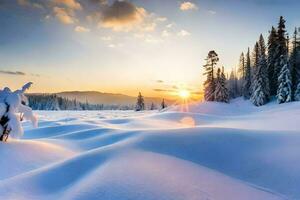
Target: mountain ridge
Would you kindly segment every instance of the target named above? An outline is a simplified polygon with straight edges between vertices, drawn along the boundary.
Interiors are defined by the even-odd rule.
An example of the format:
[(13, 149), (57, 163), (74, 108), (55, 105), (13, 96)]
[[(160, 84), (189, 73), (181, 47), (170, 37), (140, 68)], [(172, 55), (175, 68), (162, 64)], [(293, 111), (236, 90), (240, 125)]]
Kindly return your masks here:
[[(57, 96), (70, 99), (70, 100), (75, 99), (78, 101), (83, 102), (88, 102), (94, 104), (106, 104), (115, 105), (113, 104), (120, 105), (134, 105), (136, 102), (136, 98), (138, 97), (130, 96), (125, 94), (117, 93), (111, 93), (96, 91), (62, 91), (64, 92), (50, 93), (27, 93), (32, 95), (51, 94), (57, 95)], [(163, 98), (157, 97), (148, 97), (144, 96), (145, 102), (146, 105), (150, 105), (152, 103), (159, 105), (161, 104)], [(167, 99), (165, 97), (165, 103), (170, 104), (174, 102), (173, 100)]]

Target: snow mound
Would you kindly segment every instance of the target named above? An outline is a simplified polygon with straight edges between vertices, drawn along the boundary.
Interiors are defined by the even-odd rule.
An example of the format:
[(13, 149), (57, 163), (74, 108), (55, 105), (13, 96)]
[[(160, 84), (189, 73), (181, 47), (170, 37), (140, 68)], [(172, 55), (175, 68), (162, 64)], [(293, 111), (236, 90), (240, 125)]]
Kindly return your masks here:
[(137, 200), (141, 199), (148, 200), (195, 200), (254, 199), (259, 200), (300, 199), (300, 186), (300, 131), (295, 122), (300, 118), (300, 102), (278, 105), (274, 103), (258, 108), (241, 99), (236, 99), (231, 104), (213, 103), (200, 103), (189, 106), (189, 112), (180, 112), (180, 107), (173, 107), (164, 113), (156, 111), (137, 113), (129, 111), (73, 112), (59, 111), (53, 112), (39, 111), (40, 125), (39, 129), (32, 129), (25, 121), (25, 134), (22, 141), (12, 141), (0, 144), (1, 168), (0, 174), (0, 199), (100, 199), (111, 200), (124, 199)]

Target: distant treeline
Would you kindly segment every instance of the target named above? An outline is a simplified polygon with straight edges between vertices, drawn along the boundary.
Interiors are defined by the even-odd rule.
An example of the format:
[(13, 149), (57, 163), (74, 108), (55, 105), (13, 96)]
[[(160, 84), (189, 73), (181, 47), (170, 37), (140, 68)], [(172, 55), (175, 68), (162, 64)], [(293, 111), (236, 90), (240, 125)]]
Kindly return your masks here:
[(84, 102), (80, 102), (75, 99), (71, 100), (67, 98), (57, 96), (56, 94), (26, 94), (27, 98), (28, 98), (29, 106), (34, 110), (132, 110), (136, 107), (133, 105), (118, 105), (96, 104), (91, 104), (88, 102), (82, 103)]

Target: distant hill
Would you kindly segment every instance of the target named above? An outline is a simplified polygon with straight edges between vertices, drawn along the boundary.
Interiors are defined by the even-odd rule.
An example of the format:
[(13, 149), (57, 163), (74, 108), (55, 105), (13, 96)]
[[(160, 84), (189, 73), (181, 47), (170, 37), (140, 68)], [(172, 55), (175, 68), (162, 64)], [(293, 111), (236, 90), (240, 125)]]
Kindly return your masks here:
[[(134, 105), (136, 102), (136, 97), (134, 97), (122, 94), (105, 93), (94, 91), (68, 91), (64, 92), (56, 93), (57, 96), (64, 97), (70, 99), (76, 99), (77, 101), (84, 102), (88, 101), (90, 103), (95, 104), (99, 104), (120, 105)], [(160, 105), (162, 101), (162, 98), (152, 97), (144, 97), (145, 99), (146, 106), (150, 105), (152, 102), (157, 105)], [(166, 103), (170, 105), (174, 102), (171, 100), (165, 99)]]

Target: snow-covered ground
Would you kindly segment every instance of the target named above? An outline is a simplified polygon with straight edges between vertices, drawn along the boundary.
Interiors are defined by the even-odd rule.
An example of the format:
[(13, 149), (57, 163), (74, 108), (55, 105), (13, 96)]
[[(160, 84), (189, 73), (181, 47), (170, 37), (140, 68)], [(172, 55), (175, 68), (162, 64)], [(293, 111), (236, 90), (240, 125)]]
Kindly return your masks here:
[(189, 112), (181, 112), (180, 107), (172, 108), (165, 112), (156, 111), (140, 113), (121, 111), (82, 112), (78, 111), (60, 111), (38, 112), (40, 122), (38, 129), (33, 129), (29, 123), (24, 123), (25, 131), (23, 139), (0, 144), (0, 199), (90, 199), (113, 200), (258, 200), (300, 199), (300, 119), (300, 102), (279, 105), (272, 103), (262, 107), (256, 108), (246, 101), (239, 99), (230, 104), (212, 103), (193, 104), (189, 106)]

